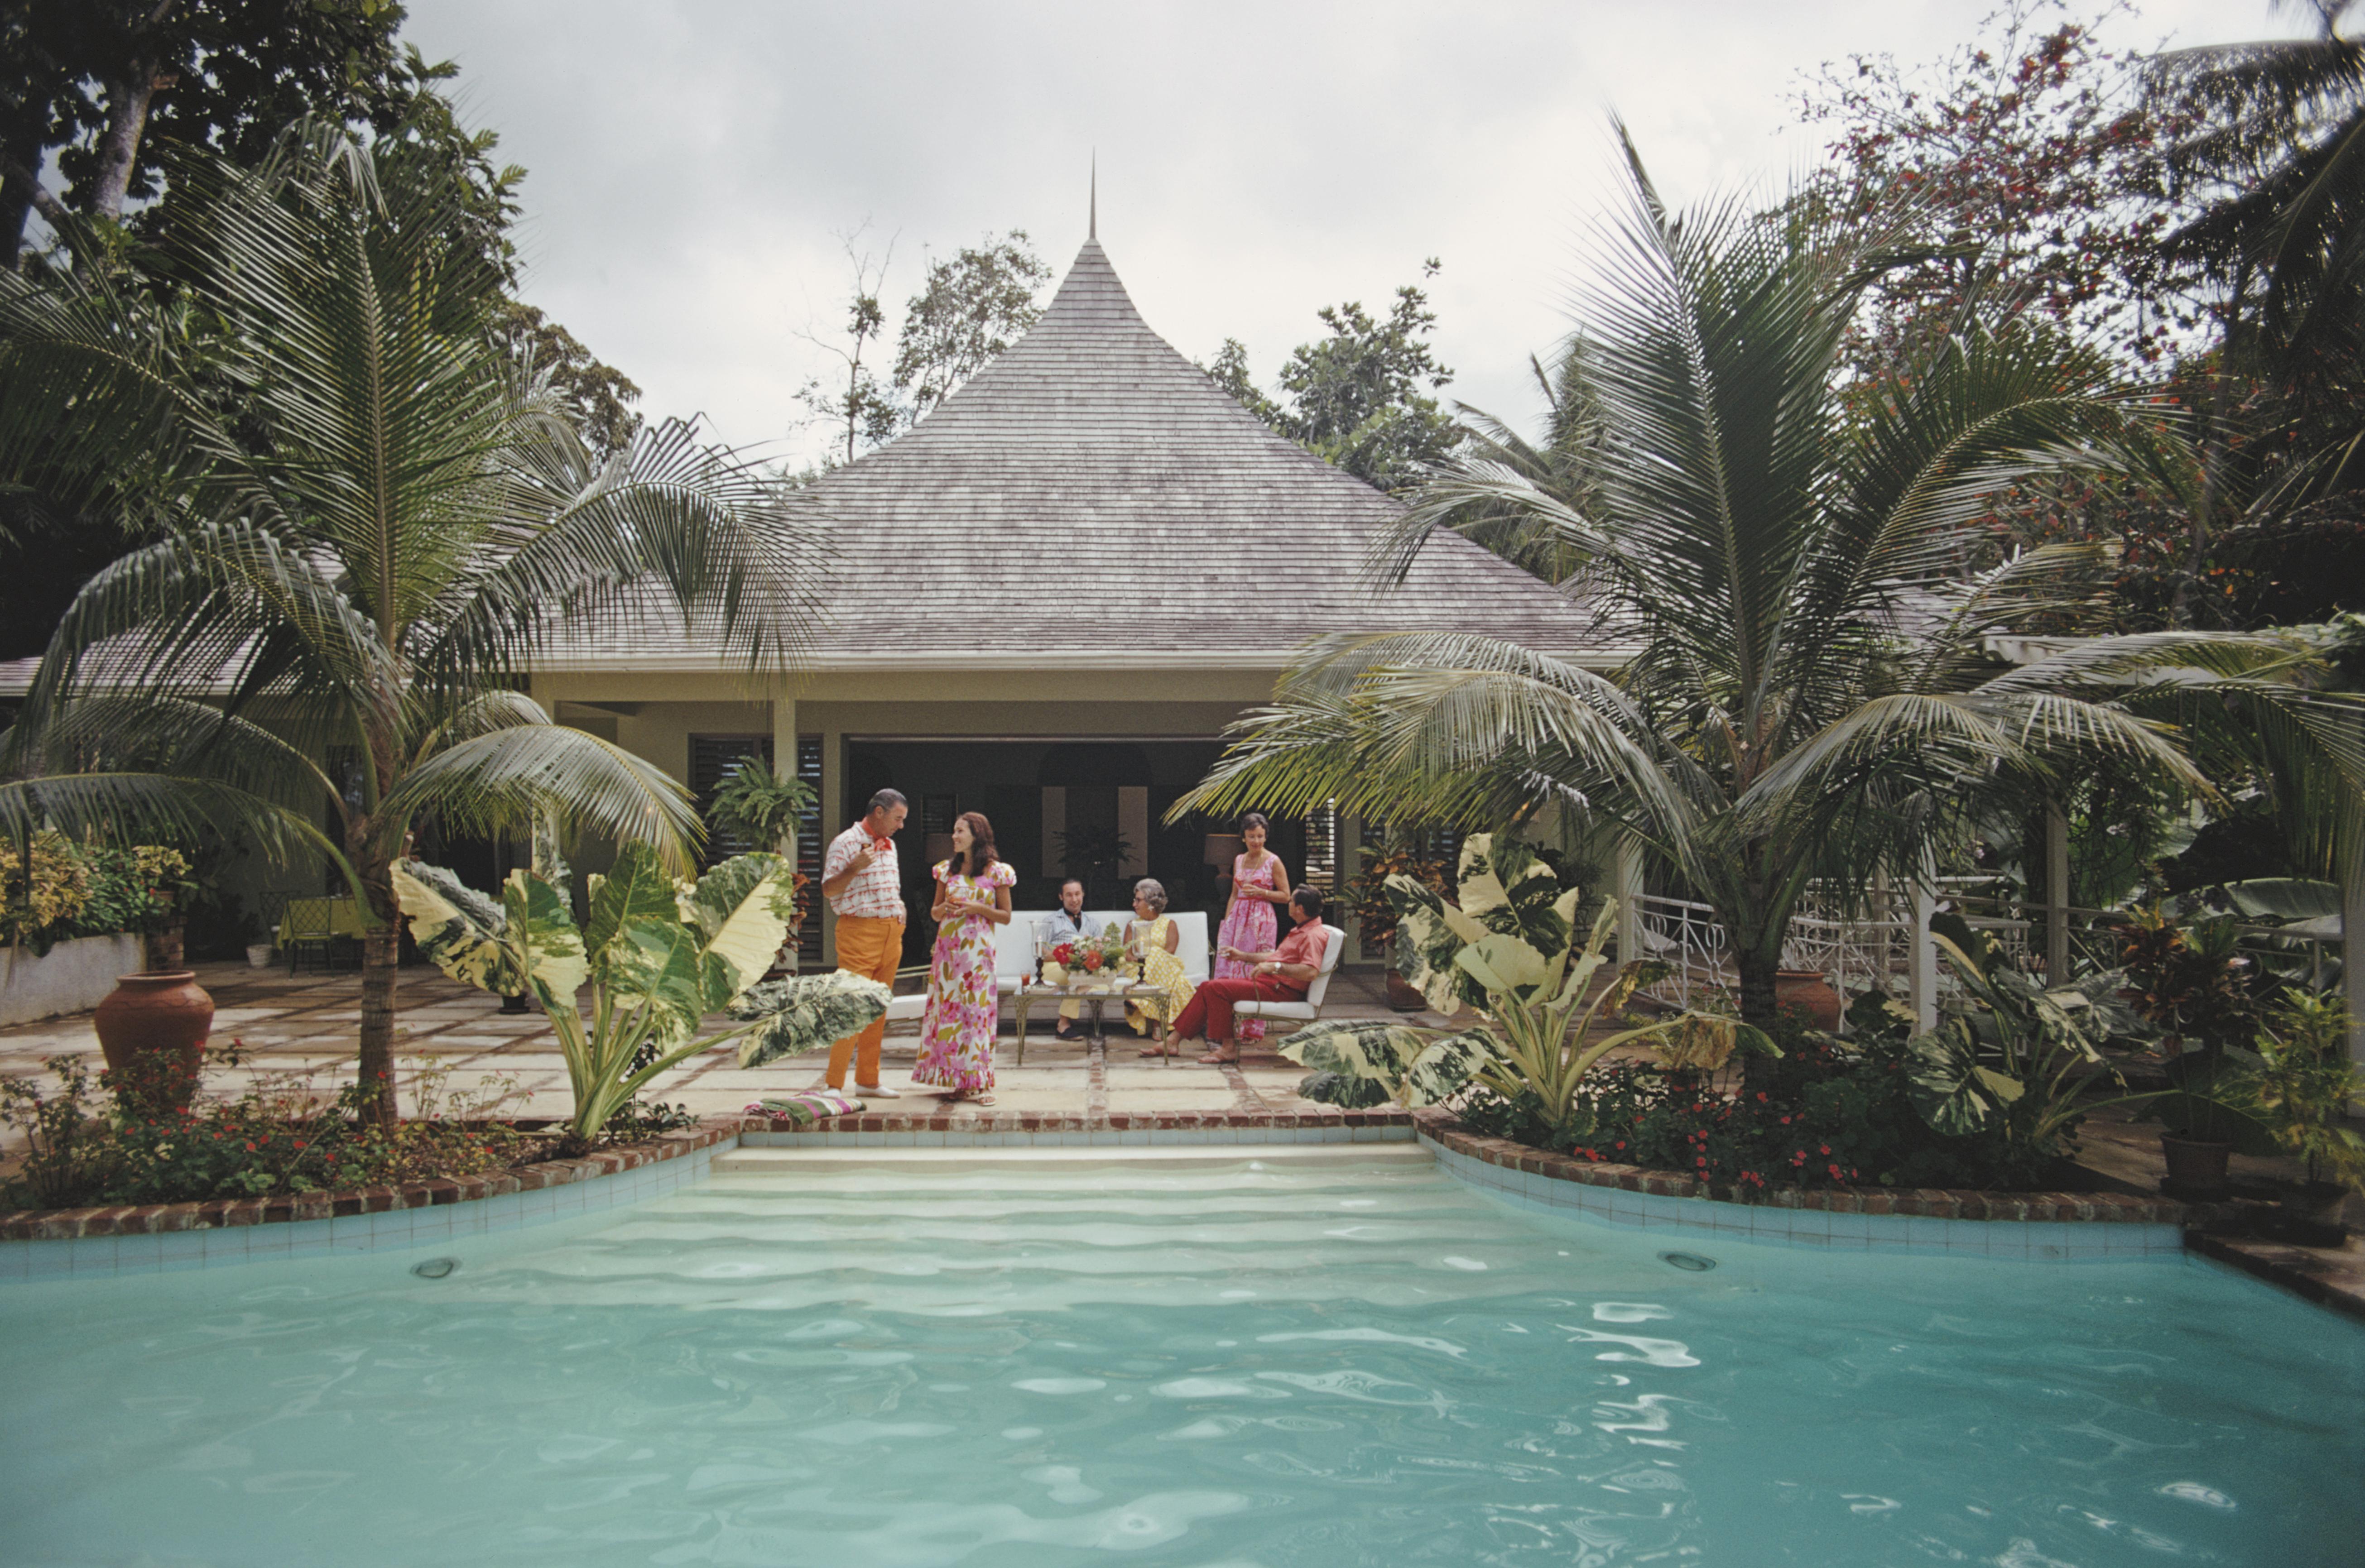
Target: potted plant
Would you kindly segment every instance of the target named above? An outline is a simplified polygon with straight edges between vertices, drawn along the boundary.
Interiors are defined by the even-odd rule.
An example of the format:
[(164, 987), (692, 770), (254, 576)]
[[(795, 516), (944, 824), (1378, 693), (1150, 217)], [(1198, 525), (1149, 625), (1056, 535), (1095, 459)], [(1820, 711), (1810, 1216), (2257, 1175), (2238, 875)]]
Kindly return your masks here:
[[(121, 1077), (144, 1076), (173, 1086), (176, 1103), (184, 1103), (196, 1086), (199, 1062), (214, 1014), (213, 1001), (185, 965), (180, 906), (188, 889), (188, 861), (178, 850), (162, 846), (139, 846), (125, 851), (85, 846), (83, 852), (93, 871), (93, 905), (112, 902), (119, 927), (146, 936), (147, 967), (144, 972), (119, 977), (117, 988), (93, 1013), (93, 1025), (110, 1070)], [(174, 1058), (181, 1070), (160, 1075), (142, 1067), (139, 1058), (152, 1052)]]
[(2229, 1054), (2258, 1030), (2259, 1011), (2245, 981), (2248, 962), (2237, 950), (2238, 928), (2231, 917), (2209, 918), (2181, 925), (2158, 905), (2134, 913), (2120, 933), (2120, 958), (2127, 981), (2127, 1001), (2136, 1014), (2162, 1033), (2160, 1050), (2171, 1092), (2155, 1098), (2155, 1110), (2163, 1124), (2162, 1150), (2168, 1167), (2167, 1190), (2198, 1202), (2222, 1200), (2228, 1191), (2228, 1158), (2247, 1132), (2227, 1091), (2229, 1076), (2255, 1065)]
[(2278, 1151), (2295, 1156), (2303, 1162), (2303, 1181), (2283, 1196), (2274, 1227), (2281, 1238), (2309, 1246), (2338, 1246), (2347, 1235), (2340, 1210), (2350, 1193), (2365, 1191), (2365, 1138), (2342, 1123), (2347, 1104), (2365, 1096), (2365, 1075), (2346, 1056), (2348, 1014), (2343, 1003), (2292, 988), (2270, 1014), (2256, 1039), (2259, 1065), (2237, 1084), (2238, 1108), (2260, 1124)]
[(1384, 846), (1362, 846), (1363, 870), (1350, 883), (1351, 899), (1359, 923), (1361, 942), (1365, 951), (1386, 954), (1385, 983), (1388, 1004), (1397, 1012), (1419, 1012), (1428, 1004), (1419, 989), (1406, 980), (1395, 956), (1400, 920), (1386, 890), (1390, 878), (1404, 877), (1442, 897), (1451, 890), (1448, 868), (1440, 859), (1421, 855), (1404, 841)]
[[(735, 840), (756, 850), (779, 855), (793, 868), (795, 862), (794, 839), (800, 828), (818, 805), (812, 788), (793, 778), (780, 778), (760, 756), (749, 756), (742, 760), (718, 788), (707, 813), (717, 836)], [(810, 895), (807, 877), (790, 870), (796, 897), (787, 933), (772, 969), (783, 974), (796, 969), (798, 942)]]

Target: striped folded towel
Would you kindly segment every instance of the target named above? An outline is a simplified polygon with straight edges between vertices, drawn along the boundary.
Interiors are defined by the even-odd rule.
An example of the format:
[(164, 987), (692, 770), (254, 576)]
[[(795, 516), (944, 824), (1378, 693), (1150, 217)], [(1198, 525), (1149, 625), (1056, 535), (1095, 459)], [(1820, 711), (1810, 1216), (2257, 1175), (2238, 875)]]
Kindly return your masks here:
[(813, 1090), (765, 1098), (745, 1107), (745, 1114), (768, 1115), (777, 1120), (784, 1120), (800, 1128), (813, 1126), (820, 1119), (863, 1111), (864, 1103), (859, 1098), (836, 1090)]

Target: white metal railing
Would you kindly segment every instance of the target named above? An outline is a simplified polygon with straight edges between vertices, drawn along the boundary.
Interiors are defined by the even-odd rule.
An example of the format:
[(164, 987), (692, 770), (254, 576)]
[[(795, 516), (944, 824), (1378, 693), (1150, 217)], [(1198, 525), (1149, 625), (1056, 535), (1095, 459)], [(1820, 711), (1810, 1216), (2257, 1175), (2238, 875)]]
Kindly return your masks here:
[[(1818, 887), (1800, 899), (1783, 948), (1783, 968), (1821, 973), (1846, 998), (1877, 988), (1902, 1001), (1912, 993), (1918, 931), (1913, 895), (1892, 890), (1872, 889), (1850, 909)], [(1676, 1007), (1729, 1006), (1737, 978), (1726, 933), (1709, 904), (1648, 894), (1631, 894), (1636, 953), (1626, 957), (1664, 960), (1672, 972), (1644, 993)], [(1939, 879), (1928, 906), (1934, 912), (1952, 911), (1992, 935), (2016, 961), (2041, 973), (2050, 967), (2054, 913), (2042, 904), (1972, 890), (1994, 885), (1990, 879)], [(2341, 938), (2296, 935), (2280, 927), (2245, 924), (2238, 928), (2244, 951), (2265, 970), (2319, 991), (2337, 975)], [(2066, 978), (2114, 967), (2119, 960), (2121, 913), (2072, 907), (2057, 912), (2065, 926)], [(1942, 1007), (1961, 990), (1949, 967), (1925, 961), (1930, 1004)]]

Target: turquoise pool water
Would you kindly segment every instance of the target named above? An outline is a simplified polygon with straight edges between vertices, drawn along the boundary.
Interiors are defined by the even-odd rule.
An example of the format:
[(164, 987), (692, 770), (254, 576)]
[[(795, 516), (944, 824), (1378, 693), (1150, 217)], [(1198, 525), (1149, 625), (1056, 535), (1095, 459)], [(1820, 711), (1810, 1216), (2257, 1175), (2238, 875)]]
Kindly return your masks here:
[(461, 1266), (441, 1280), (413, 1275), (418, 1253), (0, 1288), (0, 1562), (14, 1564), (2248, 1564), (2355, 1568), (2365, 1553), (2365, 1331), (2200, 1263), (2026, 1266), (1673, 1243), (1714, 1258), (1712, 1271), (1683, 1272), (1657, 1256), (1671, 1242), (1497, 1207), (1422, 1165), (1377, 1159), (1315, 1167), (1243, 1159), (1207, 1169), (1043, 1168), (736, 1176), (619, 1215), (437, 1249)]

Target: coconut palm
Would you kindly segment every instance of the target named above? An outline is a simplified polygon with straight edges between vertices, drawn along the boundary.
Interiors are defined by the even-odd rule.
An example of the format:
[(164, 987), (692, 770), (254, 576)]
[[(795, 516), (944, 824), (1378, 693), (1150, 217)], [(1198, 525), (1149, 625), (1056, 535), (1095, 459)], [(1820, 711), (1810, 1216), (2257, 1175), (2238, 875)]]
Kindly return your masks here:
[(1861, 888), (1877, 869), (1916, 878), (1928, 853), (1997, 796), (2053, 793), (2094, 769), (2139, 767), (2202, 791), (2209, 784), (2186, 739), (2232, 748), (2243, 725), (2274, 737), (2289, 789), (2354, 802), (2365, 768), (2354, 707), (2308, 689), (2324, 669), (2305, 645), (2280, 638), (2171, 634), (2060, 642), (2022, 666), (1991, 653), (1999, 634), (2069, 628), (2107, 578), (2096, 551), (2070, 546), (2034, 552), (1978, 577), (1965, 570), (1965, 533), (2000, 487), (2034, 470), (2135, 443), (2139, 406), (2113, 396), (2101, 369), (2031, 330), (1963, 328), (1898, 399), (1866, 409), (1842, 397), (1839, 354), (1846, 319), (1878, 268), (1887, 236), (1765, 223), (1731, 201), (1680, 217), (1665, 209), (1636, 160), (1631, 210), (1613, 231), (1585, 325), (1586, 373), (1602, 432), (1582, 492), (1530, 465), (1478, 455), (1445, 465), (1378, 558), (1400, 565), (1440, 527), (1517, 540), (1526, 557), (1550, 533), (1579, 565), (1564, 587), (1594, 609), (1603, 643), (1623, 658), (1616, 675), (1479, 633), (1339, 636), (1313, 644), (1181, 810), (1308, 809), (1326, 801), (1396, 823), (1423, 817), (1488, 826), (1552, 808), (1615, 828), (1653, 854), (1720, 914), (1734, 957), (1742, 1016), (1766, 1023), (1791, 911), (1812, 878)]
[[(328, 798), (333, 842), (375, 922), (364, 937), (359, 1069), (389, 1119), (398, 942), (391, 867), (422, 820), (459, 833), (525, 827), (545, 811), (605, 837), (650, 842), (684, 872), (701, 824), (684, 790), (655, 766), (583, 732), (556, 725), (520, 690), (525, 663), (563, 627), (685, 620), (744, 655), (752, 674), (790, 659), (799, 605), (790, 573), (798, 545), (757, 472), (675, 420), (642, 431), (622, 453), (595, 459), (544, 382), (503, 351), (496, 332), (502, 276), (476, 235), (454, 177), (424, 160), (378, 156), (339, 129), (297, 126), (262, 170), (191, 161), (174, 173), (191, 202), (173, 261), (182, 293), (162, 307), (93, 258), (52, 284), (0, 276), (0, 479), (34, 472), (120, 491), (124, 453), (136, 453), (161, 534), (94, 577), (58, 626), (10, 745), (13, 813), (117, 823), (145, 812), (233, 820), (299, 838)], [(211, 319), (206, 334), (179, 330), (192, 315)]]
[(2150, 84), (2171, 120), (2183, 119), (2191, 128), (2159, 150), (2159, 170), (2169, 188), (2201, 204), (2198, 215), (2168, 238), (2168, 253), (2195, 263), (2224, 291), (2235, 357), (2253, 359), (2279, 380), (2300, 386), (2341, 382), (2365, 345), (2365, 46), (2340, 35), (2339, 26), (2357, 0), (2291, 0), (2286, 8), (2314, 15), (2320, 26), (2317, 37), (2207, 46), (2169, 52), (2151, 62)]

